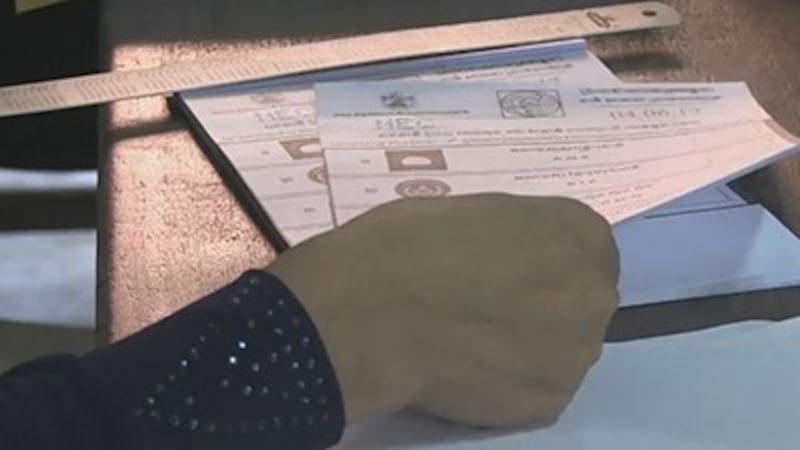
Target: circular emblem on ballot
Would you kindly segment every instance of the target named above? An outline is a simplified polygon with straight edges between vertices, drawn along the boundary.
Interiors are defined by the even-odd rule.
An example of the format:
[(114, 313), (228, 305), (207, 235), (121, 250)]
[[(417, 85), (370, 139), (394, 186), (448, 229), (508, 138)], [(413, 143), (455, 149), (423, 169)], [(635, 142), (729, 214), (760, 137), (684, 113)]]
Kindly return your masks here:
[(412, 179), (400, 183), (395, 186), (396, 193), (405, 198), (428, 197), (442, 197), (448, 195), (452, 188), (446, 183), (442, 181), (433, 179)]
[(313, 168), (309, 171), (307, 175), (310, 180), (317, 183), (325, 185), (329, 184), (328, 183), (327, 178), (327, 174), (323, 166), (318, 166)]
[(501, 90), (497, 92), (498, 100), (501, 112), (503, 118), (543, 118), (564, 117), (564, 112), (563, 105), (558, 91), (551, 89), (534, 89), (530, 90)]

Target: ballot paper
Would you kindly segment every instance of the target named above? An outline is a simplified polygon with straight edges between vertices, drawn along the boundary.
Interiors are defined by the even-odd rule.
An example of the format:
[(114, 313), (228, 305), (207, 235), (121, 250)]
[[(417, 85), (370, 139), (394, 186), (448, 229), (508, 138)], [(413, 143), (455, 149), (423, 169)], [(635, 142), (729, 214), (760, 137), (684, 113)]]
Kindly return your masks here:
[(589, 373), (573, 401), (555, 424), (535, 429), (508, 431), (492, 431), (473, 429), (410, 414), (387, 417), (349, 428), (338, 450), (651, 450), (796, 450), (800, 441), (800, 390), (797, 384), (800, 371), (800, 318), (780, 323), (748, 322), (685, 334), (605, 345), (601, 359)]
[[(372, 65), (296, 77), (186, 92), (176, 98), (203, 142), (204, 149), (258, 225), (273, 239), (276, 232), (290, 247), (334, 227), (326, 170), (317, 126), (314, 82), (357, 78), (454, 81), (468, 82), (498, 80), (537, 84), (537, 88), (565, 85), (618, 85), (618, 79), (589, 51), (583, 41), (578, 40)], [(614, 231), (620, 248), (622, 273), (620, 293), (623, 306), (794, 285), (800, 283), (800, 241), (761, 206), (734, 209), (748, 204), (722, 183), (682, 197), (619, 226)], [(689, 248), (701, 253), (703, 258), (687, 258)], [(426, 170), (425, 179), (442, 174)], [(764, 256), (779, 252), (776, 260)], [(636, 120), (628, 114), (625, 118), (629, 123)]]
[(291, 246), (334, 227), (316, 121), (315, 98), (312, 83), (319, 80), (365, 78), (379, 79), (396, 78), (427, 80), (468, 81), (493, 79), (520, 80), (536, 84), (585, 83), (614, 84), (618, 79), (588, 50), (583, 40), (567, 41), (373, 65), (300, 77), (182, 93), (179, 98), (190, 116), (202, 126), (196, 128), (207, 137), (206, 141), (224, 165), (234, 166), (226, 175), (240, 178), (247, 191), (247, 202), (258, 202), (267, 213), (271, 224)]
[(335, 224), (339, 226), (378, 205), (400, 198), (498, 192), (526, 195), (552, 195), (573, 197), (591, 206), (614, 224), (711, 185), (735, 178), (797, 150), (797, 139), (784, 130), (757, 104), (744, 83), (587, 85), (569, 84), (546, 86), (521, 82), (488, 82), (454, 83), (410, 81), (318, 83), (317, 88), (317, 119), (326, 163)]
[[(637, 223), (648, 219), (666, 216), (671, 216), (684, 217), (692, 213), (722, 211), (728, 208), (748, 205), (748, 203), (731, 189), (727, 184), (720, 184), (705, 188), (699, 191), (670, 202), (644, 214)], [(626, 228), (636, 228), (636, 226), (630, 226)]]

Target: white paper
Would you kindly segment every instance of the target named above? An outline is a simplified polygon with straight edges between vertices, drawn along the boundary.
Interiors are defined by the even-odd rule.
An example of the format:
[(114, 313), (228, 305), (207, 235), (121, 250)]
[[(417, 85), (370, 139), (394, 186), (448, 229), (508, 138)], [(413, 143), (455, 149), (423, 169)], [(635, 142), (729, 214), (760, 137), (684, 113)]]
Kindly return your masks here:
[[(622, 307), (651, 303), (800, 285), (800, 240), (761, 205), (744, 205), (688, 213), (673, 208), (671, 214), (663, 214), (620, 224), (613, 230), (620, 251), (621, 273), (619, 288)], [(714, 200), (707, 196), (702, 200)]]
[(402, 77), (407, 79), (465, 81), (494, 79), (521, 80), (532, 83), (617, 83), (616, 78), (595, 56), (588, 52), (584, 40), (569, 41), (375, 65), (288, 79), (191, 92), (181, 94), (182, 99), (238, 172), (270, 217), (274, 225), (291, 246), (333, 227), (329, 198), (315, 115), (315, 95), (310, 83), (322, 79), (377, 78), (381, 79)]
[(515, 82), (444, 83), (395, 81), (327, 83), (317, 84), (318, 122), (326, 161), (336, 225), (340, 225), (378, 205), (403, 197), (468, 194), (483, 192), (504, 192), (522, 195), (567, 195), (589, 204), (614, 224), (717, 182), (743, 174), (795, 149), (794, 138), (782, 131), (752, 97), (745, 84), (636, 84), (606, 87), (572, 85), (544, 86)]
[(724, 184), (721, 184), (708, 187), (660, 206), (659, 207), (644, 214), (639, 220), (669, 215), (685, 215), (688, 213), (706, 211), (747, 205), (747, 202), (734, 192), (731, 188)]
[[(463, 81), (502, 79), (529, 83), (575, 85), (587, 83), (609, 86), (618, 83), (612, 73), (587, 50), (584, 41), (565, 42), (366, 66), (320, 74), (182, 93), (181, 98), (218, 145), (288, 242), (293, 245), (333, 227), (331, 204), (316, 122), (315, 95), (309, 84), (315, 81), (354, 78), (383, 79), (397, 77), (405, 79)], [(752, 242), (761, 245), (780, 245), (784, 262), (797, 250), (796, 239), (773, 218), (769, 226), (742, 228), (736, 220), (729, 226), (755, 234), (739, 236), (715, 231), (687, 213), (745, 205), (744, 201), (722, 184), (681, 197), (632, 221), (641, 225), (627, 226), (621, 233), (623, 280), (621, 287), (624, 305), (685, 298), (686, 294), (709, 295), (735, 292), (737, 288), (750, 289), (784, 286), (794, 282), (790, 272), (796, 265), (784, 265), (785, 271), (775, 271), (768, 258), (748, 259), (741, 264), (749, 270), (743, 273), (735, 264), (721, 263), (729, 272), (706, 270), (687, 271), (687, 265), (670, 265), (678, 259), (659, 257), (665, 248), (684, 255), (687, 245), (715, 244), (719, 248), (741, 248), (741, 242)], [(714, 285), (697, 285), (697, 276), (712, 272), (719, 276)], [(745, 258), (750, 254), (722, 254), (708, 255), (703, 261), (712, 262), (734, 257)], [(642, 278), (652, 281), (648, 286), (627, 282), (649, 272), (662, 274)], [(662, 233), (671, 246), (660, 246), (651, 236)], [(717, 225), (715, 213), (701, 217)], [(685, 236), (674, 233), (670, 229), (687, 230)], [(667, 220), (647, 221), (660, 216), (672, 216)], [(730, 240), (730, 246), (720, 241), (723, 237)], [(628, 271), (637, 276), (624, 276)]]
[(605, 345), (602, 358), (589, 374), (573, 402), (555, 425), (539, 429), (513, 432), (493, 432), (470, 429), (411, 415), (397, 415), (350, 428), (338, 450), (489, 450), (751, 450), (756, 449), (795, 450), (800, 443), (800, 387), (797, 382), (800, 374), (800, 319), (773, 324), (750, 322), (681, 335)]

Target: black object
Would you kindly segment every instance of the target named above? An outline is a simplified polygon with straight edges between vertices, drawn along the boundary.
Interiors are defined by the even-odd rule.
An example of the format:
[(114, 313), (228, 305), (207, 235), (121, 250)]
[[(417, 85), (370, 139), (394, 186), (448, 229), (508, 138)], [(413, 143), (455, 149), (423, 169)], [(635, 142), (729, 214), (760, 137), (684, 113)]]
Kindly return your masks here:
[(251, 271), (233, 283), (133, 336), (82, 358), (55, 355), (23, 365), (0, 377), (0, 447), (4, 450), (40, 449), (85, 450), (184, 450), (323, 449), (340, 440), (345, 421), (343, 403), (335, 373), (315, 327), (299, 301), (279, 279), (267, 272)]
[[(100, 70), (99, 43), (99, 8), (97, 0), (78, 0), (52, 6), (18, 15), (14, 12), (14, 0), (0, 0), (0, 86), (96, 72)], [(0, 119), (0, 166), (39, 169), (76, 169), (97, 167), (97, 132), (98, 110), (96, 106), (71, 110)]]

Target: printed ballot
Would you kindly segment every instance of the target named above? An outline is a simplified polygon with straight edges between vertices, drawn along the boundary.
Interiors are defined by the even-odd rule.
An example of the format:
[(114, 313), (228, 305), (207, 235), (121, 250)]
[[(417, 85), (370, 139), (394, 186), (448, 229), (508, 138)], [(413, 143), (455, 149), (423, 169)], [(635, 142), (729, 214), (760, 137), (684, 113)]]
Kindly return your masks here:
[(183, 93), (180, 98), (208, 136), (212, 148), (218, 148), (235, 168), (236, 172), (268, 214), (272, 224), (291, 246), (334, 227), (316, 119), (315, 94), (311, 84), (315, 81), (331, 79), (369, 78), (373, 79), (400, 78), (424, 80), (470, 81), (493, 79), (514, 79), (543, 84), (591, 82), (607, 84), (616, 83), (616, 78), (595, 56), (588, 52), (584, 41), (578, 40), (416, 60), (362, 67), (318, 75), (294, 78), (288, 81), (272, 81), (224, 88)]
[(702, 188), (740, 176), (797, 149), (797, 140), (779, 127), (751, 96), (745, 84), (632, 84), (608, 86), (574, 85), (548, 86), (518, 82), (439, 83), (402, 81), (370, 83), (360, 82), (324, 83), (317, 86), (318, 123), (327, 166), (336, 225), (340, 225), (375, 206), (398, 198), (500, 192), (524, 195), (549, 195), (573, 197), (588, 204), (615, 224)]
[[(205, 151), (259, 226), (291, 247), (388, 201), (406, 197), (498, 191), (529, 195), (570, 195), (587, 202), (615, 223), (614, 232), (620, 248), (622, 275), (619, 287), (623, 306), (795, 285), (800, 283), (800, 241), (761, 205), (749, 205), (722, 182), (791, 152), (796, 140), (769, 118), (742, 84), (624, 85), (578, 40), (574, 40), (377, 64), (274, 80), (180, 93), (178, 100), (204, 144)], [(688, 248), (703, 258), (690, 258)]]

